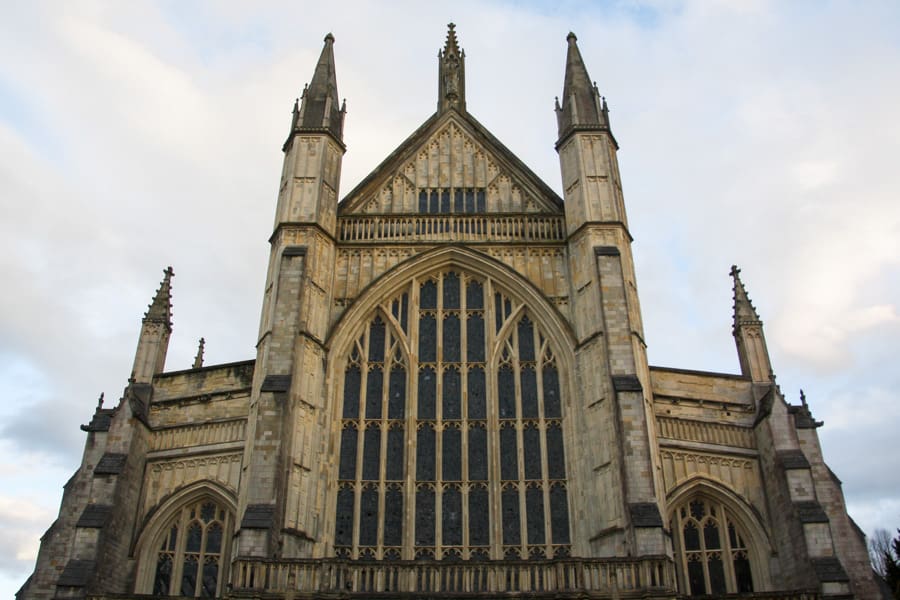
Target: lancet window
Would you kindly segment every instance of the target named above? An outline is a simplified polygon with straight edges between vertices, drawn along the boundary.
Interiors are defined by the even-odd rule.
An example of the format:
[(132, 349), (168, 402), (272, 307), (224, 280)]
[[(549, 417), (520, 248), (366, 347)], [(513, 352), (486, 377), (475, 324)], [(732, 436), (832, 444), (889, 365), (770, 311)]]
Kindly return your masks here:
[(184, 507), (170, 522), (157, 546), (155, 571), (152, 594), (157, 596), (220, 597), (222, 593), (223, 572), (226, 566), (224, 557), (225, 545), (225, 532), (230, 531), (231, 515), (224, 507), (209, 499), (204, 499)]
[(696, 497), (676, 508), (671, 525), (678, 555), (682, 590), (692, 596), (753, 591), (753, 579), (748, 547), (745, 535), (721, 503)]
[(568, 555), (570, 541), (560, 372), (550, 344), (525, 307), (512, 300), (490, 280), (451, 270), (412, 282), (406, 290), (377, 309), (350, 350), (343, 374), (340, 442), (335, 522), (335, 551), (339, 556), (367, 559), (437, 559), (541, 558)]
[(461, 214), (484, 213), (486, 209), (485, 188), (433, 188), (419, 190), (418, 209), (421, 214), (429, 213), (434, 214)]

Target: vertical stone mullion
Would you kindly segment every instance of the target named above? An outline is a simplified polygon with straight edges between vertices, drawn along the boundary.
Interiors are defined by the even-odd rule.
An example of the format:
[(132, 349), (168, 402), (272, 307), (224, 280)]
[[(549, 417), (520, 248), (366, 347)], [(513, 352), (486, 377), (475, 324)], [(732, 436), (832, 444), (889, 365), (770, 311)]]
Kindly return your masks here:
[(419, 365), (418, 360), (419, 308), (419, 278), (413, 278), (409, 293), (408, 312), (407, 318), (410, 347), (410, 363), (407, 370), (406, 426), (405, 430), (406, 448), (407, 456), (405, 461), (406, 467), (403, 529), (403, 548), (401, 552), (401, 558), (410, 560), (415, 558), (415, 510), (416, 482), (415, 478), (416, 468), (417, 436), (417, 403), (409, 400), (418, 388)]
[(737, 584), (732, 555), (733, 550), (731, 546), (730, 537), (728, 529), (728, 520), (726, 517), (725, 507), (720, 502), (717, 506), (719, 517), (720, 539), (724, 538), (721, 543), (722, 551), (722, 558), (726, 582), (726, 591), (729, 593), (737, 593)]
[[(435, 530), (434, 534), (435, 550), (435, 559), (441, 558), (442, 545), (443, 471), (442, 458), (444, 425), (443, 424), (443, 382), (444, 376), (443, 345), (444, 341), (443, 336), (444, 313), (443, 306), (443, 288), (444, 278), (442, 273), (437, 279), (436, 293), (437, 309), (435, 310), (436, 330), (435, 397), (435, 450), (433, 458), (435, 473), (435, 492), (434, 496)], [(438, 195), (438, 213), (440, 213), (441, 195), (439, 190)]]
[[(460, 467), (462, 483), (460, 487), (461, 504), (462, 554), (464, 558), (468, 557), (469, 541), (469, 520), (468, 499), (469, 495), (468, 446), (469, 429), (468, 424), (468, 372), (469, 364), (467, 352), (468, 311), (467, 304), (467, 288), (470, 278), (460, 273), (459, 283), (460, 291), (459, 313), (460, 317), (460, 400), (461, 404), (460, 411)], [(463, 181), (458, 184), (463, 185), (465, 174), (463, 169)], [(453, 201), (453, 207), (455, 211), (455, 195)], [(465, 200), (463, 196), (463, 208)]]
[(509, 339), (513, 348), (512, 357), (513, 376), (515, 395), (515, 424), (518, 479), (517, 486), (519, 498), (519, 512), (520, 542), (522, 558), (527, 558), (528, 554), (527, 525), (527, 512), (524, 464), (525, 457), (522, 412), (522, 392), (521, 383), (522, 369), (519, 359), (518, 327), (514, 326), (510, 330)]
[(500, 473), (499, 431), (498, 401), (496, 368), (499, 358), (492, 353), (496, 342), (496, 334), (494, 325), (496, 317), (495, 310), (493, 283), (491, 279), (486, 279), (484, 286), (485, 355), (485, 382), (488, 452), (488, 493), (491, 529), (491, 540), (490, 551), (495, 559), (503, 558), (502, 541), (502, 515)]
[(390, 382), (393, 363), (390, 341), (392, 337), (389, 319), (385, 319), (386, 324), (384, 341), (385, 349), (383, 367), (382, 390), (381, 417), (379, 425), (380, 433), (380, 456), (378, 490), (378, 497), (376, 547), (376, 557), (383, 558), (384, 546), (384, 519), (386, 512), (385, 498), (386, 488), (387, 443), (389, 427), (387, 419)]
[(678, 561), (681, 563), (682, 584), (680, 588), (687, 591), (689, 584), (689, 578), (687, 564), (687, 554), (684, 541), (683, 523), (681, 517), (681, 510), (678, 506), (674, 512), (675, 515), (676, 527), (675, 535), (676, 545), (675, 551), (679, 553)]
[(551, 513), (548, 456), (546, 437), (546, 424), (543, 389), (543, 369), (544, 349), (540, 344), (537, 324), (535, 322), (534, 331), (536, 354), (535, 370), (536, 374), (536, 387), (539, 422), (539, 438), (541, 459), (542, 491), (544, 506), (544, 521), (546, 556), (550, 559), (553, 555), (553, 549), (554, 533), (551, 526)]
[(354, 490), (353, 526), (351, 537), (352, 544), (351, 551), (351, 557), (358, 558), (360, 525), (362, 482), (362, 475), (364, 456), (365, 433), (366, 429), (365, 406), (368, 374), (370, 365), (368, 360), (369, 354), (370, 328), (367, 322), (363, 340), (360, 362), (360, 371), (359, 410), (357, 418), (357, 439)]

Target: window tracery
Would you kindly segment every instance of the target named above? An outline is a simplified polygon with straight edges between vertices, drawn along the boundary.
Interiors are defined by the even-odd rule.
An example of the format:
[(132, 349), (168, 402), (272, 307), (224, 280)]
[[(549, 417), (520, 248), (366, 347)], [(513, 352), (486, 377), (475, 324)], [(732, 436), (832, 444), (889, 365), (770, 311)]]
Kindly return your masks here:
[(225, 556), (225, 532), (231, 529), (231, 513), (215, 501), (207, 498), (192, 503), (182, 508), (169, 522), (157, 547), (152, 593), (158, 596), (217, 597), (221, 595), (223, 575), (226, 565)]
[(366, 559), (435, 559), (540, 558), (568, 555), (570, 542), (559, 369), (548, 340), (524, 307), (506, 295), (490, 280), (451, 269), (414, 282), (376, 310), (350, 350), (343, 375), (340, 448), (335, 524), (335, 551), (338, 556)]
[(701, 497), (695, 497), (678, 506), (673, 515), (671, 526), (678, 556), (678, 564), (683, 591), (692, 596), (753, 591), (753, 579), (748, 546), (745, 535), (726, 509), (724, 504)]

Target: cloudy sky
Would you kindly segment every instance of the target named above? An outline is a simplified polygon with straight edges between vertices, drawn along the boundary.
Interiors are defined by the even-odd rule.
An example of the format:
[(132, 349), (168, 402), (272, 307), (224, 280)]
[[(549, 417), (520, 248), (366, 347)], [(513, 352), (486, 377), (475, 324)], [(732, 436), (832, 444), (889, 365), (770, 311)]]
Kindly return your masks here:
[(39, 537), (55, 518), (63, 484), (78, 465), (85, 436), (78, 427), (89, 420), (100, 392), (115, 402), (128, 378), (142, 315), (167, 265), (173, 265), (175, 328), (166, 368), (189, 368), (199, 337), (207, 339), (207, 364), (252, 358), (285, 135), (294, 99), (310, 77), (326, 32), (334, 32), (339, 91), (347, 100), (342, 192), (348, 191), (435, 110), (437, 54), (452, 19), (466, 53), (468, 110), (559, 192), (553, 98), (561, 93), (567, 31), (574, 30), (591, 75), (609, 102), (623, 176), (651, 364), (727, 372), (739, 371), (731, 333), (730, 264), (737, 263), (764, 322), (778, 382), (791, 402), (803, 387), (820, 428), (826, 459), (842, 480), (851, 514), (865, 531), (900, 527), (900, 472), (895, 445), (900, 413), (897, 343), (900, 338), (900, 118), (900, 3), (701, 1), (695, 2), (551, 2), (511, 1), (484, 2), (344, 2), (205, 2), (6, 2), (0, 12), (0, 271), (7, 291), (0, 296), (0, 524), (0, 596), (10, 597), (32, 570)]

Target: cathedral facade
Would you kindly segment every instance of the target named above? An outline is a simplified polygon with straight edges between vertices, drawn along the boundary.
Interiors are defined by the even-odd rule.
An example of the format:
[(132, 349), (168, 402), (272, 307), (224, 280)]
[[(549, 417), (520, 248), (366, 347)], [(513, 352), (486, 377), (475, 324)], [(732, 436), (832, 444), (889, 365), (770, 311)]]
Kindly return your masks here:
[(35, 571), (17, 595), (18, 600), (158, 596), (253, 598), (547, 597), (646, 598), (740, 595), (757, 598), (876, 598), (863, 535), (847, 514), (839, 481), (824, 462), (810, 408), (787, 403), (775, 383), (760, 318), (732, 267), (739, 375), (652, 367), (647, 358), (629, 231), (608, 108), (588, 74), (573, 34), (569, 34), (563, 93), (556, 106), (562, 199), (466, 110), (465, 58), (452, 25), (439, 56), (438, 110), (339, 202), (345, 109), (339, 100), (331, 34), (294, 112), (284, 154), (256, 357), (243, 362), (204, 366), (201, 351), (190, 370), (165, 371), (166, 348), (172, 331), (170, 267), (143, 320), (134, 365), (123, 395), (114, 408), (99, 406), (87, 426), (83, 462), (65, 487), (59, 516), (42, 538)]

